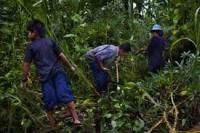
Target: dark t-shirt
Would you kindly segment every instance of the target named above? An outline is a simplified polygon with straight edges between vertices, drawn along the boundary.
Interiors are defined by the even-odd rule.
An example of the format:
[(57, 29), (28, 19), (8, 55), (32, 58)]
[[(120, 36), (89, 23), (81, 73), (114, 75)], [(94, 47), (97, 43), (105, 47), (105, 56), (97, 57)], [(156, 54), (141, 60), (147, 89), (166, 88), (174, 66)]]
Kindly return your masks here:
[(29, 63), (33, 62), (36, 66), (38, 72), (40, 76), (41, 81), (43, 81), (47, 79), (56, 73), (62, 71), (60, 72), (64, 71), (63, 67), (62, 66), (58, 61), (58, 56), (62, 51), (57, 44), (56, 44), (50, 39), (46, 38), (43, 38), (36, 40), (32, 42), (29, 46), (27, 46), (25, 53), (24, 62)]
[(163, 55), (164, 50), (165, 46), (165, 42), (161, 37), (157, 36), (153, 37), (152, 38), (149, 45), (148, 46), (148, 57), (149, 69), (151, 72), (155, 72), (164, 64)]

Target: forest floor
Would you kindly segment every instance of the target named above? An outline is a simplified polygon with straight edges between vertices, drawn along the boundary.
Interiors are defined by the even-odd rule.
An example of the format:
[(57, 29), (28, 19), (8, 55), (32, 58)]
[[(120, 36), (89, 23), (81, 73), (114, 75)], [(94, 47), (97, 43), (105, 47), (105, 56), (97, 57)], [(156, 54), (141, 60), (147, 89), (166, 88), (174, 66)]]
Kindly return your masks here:
[(198, 124), (193, 127), (190, 131), (193, 132), (199, 132), (200, 133), (200, 121)]

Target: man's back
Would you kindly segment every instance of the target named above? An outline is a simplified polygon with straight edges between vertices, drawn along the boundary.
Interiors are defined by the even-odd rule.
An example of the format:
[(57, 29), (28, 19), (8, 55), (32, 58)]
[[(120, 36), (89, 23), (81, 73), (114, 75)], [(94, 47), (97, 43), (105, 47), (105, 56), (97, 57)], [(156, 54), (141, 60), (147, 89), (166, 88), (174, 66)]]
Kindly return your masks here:
[(150, 71), (155, 72), (153, 71), (157, 71), (157, 69), (158, 69), (164, 64), (163, 55), (164, 50), (165, 46), (165, 44), (164, 40), (160, 37), (159, 37), (156, 36), (152, 38), (150, 43), (148, 47), (148, 58), (149, 62), (148, 60), (149, 63)]
[(41, 77), (42, 78), (46, 78), (47, 75), (48, 77), (50, 73), (53, 74), (57, 72), (58, 71), (63, 71), (63, 70), (62, 66), (58, 63), (58, 55), (60, 52), (61, 51), (57, 45), (53, 43), (53, 41), (47, 38), (43, 38), (36, 40), (31, 43), (27, 48), (25, 56), (25, 62), (29, 62), (33, 61), (36, 66), (37, 69)]
[(89, 58), (93, 59), (96, 58), (98, 59), (107, 66), (110, 67), (115, 59), (118, 55), (119, 49), (117, 46), (111, 45), (106, 44), (106, 45), (99, 46), (87, 52), (86, 57)]

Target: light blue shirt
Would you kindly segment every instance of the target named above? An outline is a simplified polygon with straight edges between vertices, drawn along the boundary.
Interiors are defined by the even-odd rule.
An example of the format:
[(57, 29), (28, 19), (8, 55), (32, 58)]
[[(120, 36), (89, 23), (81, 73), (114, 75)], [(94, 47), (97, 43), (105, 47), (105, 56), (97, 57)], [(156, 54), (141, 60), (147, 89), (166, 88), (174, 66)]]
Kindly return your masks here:
[(103, 46), (99, 46), (91, 50), (86, 53), (86, 58), (92, 60), (94, 60), (96, 58), (102, 62), (105, 66), (110, 67), (113, 63), (117, 57), (119, 52), (119, 47), (114, 45), (101, 45)]

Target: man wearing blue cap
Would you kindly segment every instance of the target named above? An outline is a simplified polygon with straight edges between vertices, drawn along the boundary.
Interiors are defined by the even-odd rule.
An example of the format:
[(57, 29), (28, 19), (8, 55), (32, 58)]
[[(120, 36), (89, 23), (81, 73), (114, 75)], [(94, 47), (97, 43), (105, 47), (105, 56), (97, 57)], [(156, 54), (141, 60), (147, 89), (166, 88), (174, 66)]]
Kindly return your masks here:
[(161, 34), (163, 34), (163, 32), (160, 25), (159, 24), (155, 24), (155, 26), (154, 24), (151, 30), (152, 37), (148, 46), (146, 50), (147, 50), (148, 56), (148, 67), (149, 71), (153, 73), (157, 73), (160, 68), (164, 65), (163, 53), (165, 48), (165, 43), (164, 39), (163, 39)]

